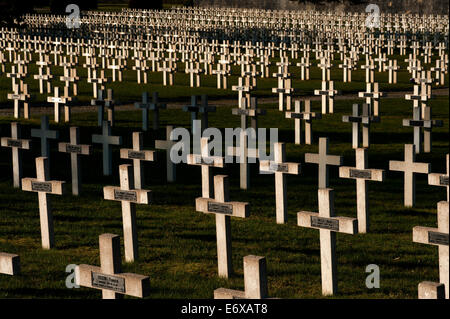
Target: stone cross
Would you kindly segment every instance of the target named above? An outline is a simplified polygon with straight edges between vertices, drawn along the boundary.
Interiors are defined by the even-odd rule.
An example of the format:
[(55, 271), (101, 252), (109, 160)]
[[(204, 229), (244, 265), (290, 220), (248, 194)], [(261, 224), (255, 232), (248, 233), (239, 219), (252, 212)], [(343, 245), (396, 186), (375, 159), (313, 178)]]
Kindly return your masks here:
[[(19, 104), (21, 100), (25, 104), (26, 99), (30, 97), (31, 96), (27, 93), (27, 89), (24, 88), (24, 93), (20, 93), (20, 88), (18, 84), (13, 85), (13, 93), (8, 93), (7, 95), (7, 99), (15, 101), (14, 102), (14, 118), (17, 118), (16, 119), (20, 117), (20, 106)], [(29, 117), (23, 116), (27, 119)], [(29, 110), (26, 112), (29, 113)], [(25, 88), (26, 84), (24, 84)]]
[(343, 62), (343, 63), (339, 65), (339, 68), (343, 69), (343, 82), (346, 83), (351, 82), (352, 80), (352, 76), (351, 78), (353, 66), (351, 62), (351, 59), (346, 57)]
[(291, 163), (285, 162), (286, 158), (285, 143), (274, 143), (274, 161), (260, 161), (260, 171), (274, 173), (275, 175), (275, 185), (276, 207), (276, 218), (277, 224), (283, 224), (287, 223), (287, 187), (286, 174), (298, 175), (300, 171), (300, 164), (296, 163)]
[[(442, 201), (437, 204), (437, 211), (438, 227), (436, 228), (417, 226), (413, 228), (413, 242), (438, 246), (439, 254), (439, 282), (445, 286), (445, 298), (449, 300), (449, 225), (449, 202)], [(429, 292), (426, 286), (421, 289), (419, 285), (419, 298), (422, 296), (426, 296)]]
[(19, 255), (0, 252), (0, 274), (4, 274), (13, 276), (19, 274), (20, 272), (20, 259)]
[(358, 231), (358, 220), (354, 218), (344, 217), (334, 217), (334, 189), (322, 188), (318, 190), (318, 199), (319, 213), (302, 211), (298, 213), (298, 226), (303, 227), (316, 229), (320, 229), (320, 245), (321, 267), (322, 295), (333, 295), (337, 293), (337, 276), (336, 253), (336, 232), (356, 235)]
[[(47, 100), (48, 103), (53, 103), (54, 105), (54, 121), (57, 123), (59, 123), (60, 119), (60, 104), (64, 105), (67, 101), (68, 100), (64, 97), (60, 97), (59, 94), (59, 89), (58, 87), (54, 87), (54, 96), (52, 97), (48, 97)], [(67, 119), (66, 117), (66, 122), (68, 122)]]
[(243, 257), (244, 281), (244, 291), (233, 290), (229, 289), (221, 288), (214, 290), (214, 299), (263, 299), (268, 298), (267, 280), (266, 259), (267, 258), (259, 256), (250, 255)]
[(389, 64), (386, 66), (385, 64), (384, 71), (388, 70), (388, 78), (389, 84), (396, 84), (397, 82), (397, 72), (400, 68), (398, 65), (397, 60), (389, 60)]
[(48, 141), (48, 139), (58, 139), (59, 137), (59, 132), (54, 130), (50, 130), (49, 127), (49, 121), (48, 116), (42, 116), (41, 119), (41, 128), (39, 129), (31, 129), (31, 136), (33, 137), (40, 138), (41, 140), (41, 156), (43, 157), (50, 158), (50, 149)]
[(144, 142), (143, 140), (144, 134), (141, 132), (133, 132), (132, 138), (133, 140), (133, 145), (132, 149), (120, 149), (120, 158), (125, 159), (129, 159), (133, 160), (134, 182), (135, 189), (141, 189), (144, 184), (144, 175), (142, 172), (143, 166), (142, 161), (156, 161), (156, 151), (144, 150), (143, 147)]
[(70, 127), (70, 143), (59, 143), (58, 146), (59, 152), (69, 153), (71, 157), (71, 164), (72, 186), (72, 194), (75, 196), (79, 196), (81, 189), (81, 164), (79, 158), (80, 155), (90, 155), (92, 152), (92, 145), (80, 145), (80, 133), (78, 127)]
[(242, 202), (229, 202), (229, 183), (228, 176), (220, 175), (214, 176), (214, 199), (206, 198), (196, 198), (196, 211), (208, 214), (215, 214), (216, 218), (217, 253), (218, 261), (218, 273), (220, 277), (229, 278), (232, 272), (231, 231), (230, 217), (248, 218), (250, 214), (250, 207), (248, 203)]
[(404, 153), (405, 161), (389, 161), (389, 169), (392, 171), (399, 171), (404, 172), (404, 203), (405, 207), (415, 207), (415, 174), (419, 173), (424, 174), (429, 174), (431, 170), (431, 164), (427, 163), (419, 163), (415, 162), (415, 146), (412, 144), (406, 144), (404, 149)]
[(294, 119), (295, 125), (295, 144), (300, 145), (302, 142), (301, 129), (302, 131), (301, 125), (301, 121), (305, 121), (305, 144), (311, 145), (313, 140), (312, 133), (312, 120), (317, 119), (322, 119), (321, 113), (311, 112), (311, 105), (310, 100), (304, 100), (304, 112), (301, 112), (301, 101), (296, 99), (295, 104), (295, 112), (286, 112), (284, 116), (288, 119)]
[(149, 277), (131, 273), (122, 273), (121, 266), (120, 236), (112, 234), (103, 234), (99, 236), (100, 263), (100, 267), (83, 264), (77, 266), (76, 271), (77, 284), (80, 286), (102, 290), (102, 295), (103, 299), (115, 299), (122, 295), (126, 295), (143, 298), (149, 295), (150, 287)]
[(122, 136), (111, 136), (111, 127), (109, 121), (103, 121), (102, 131), (102, 135), (98, 135), (96, 134), (92, 135), (92, 143), (103, 144), (103, 172), (104, 176), (110, 176), (112, 173), (112, 150), (111, 145), (122, 145)]
[(358, 227), (358, 233), (368, 233), (370, 224), (369, 219), (368, 187), (368, 181), (372, 181), (383, 182), (385, 178), (385, 171), (378, 169), (368, 169), (368, 150), (363, 148), (359, 148), (355, 150), (356, 162), (356, 167), (347, 167), (343, 166), (339, 168), (339, 175), (341, 178), (354, 179), (356, 180), (357, 211)]
[(300, 79), (303, 80), (309, 80), (310, 78), (310, 67), (309, 58), (302, 57), (301, 60), (301, 62), (296, 64), (296, 66), (301, 67), (300, 75)]
[(373, 122), (377, 123), (381, 120), (376, 116), (371, 116), (370, 111), (370, 105), (364, 103), (362, 115), (359, 114), (359, 104), (353, 104), (353, 111), (351, 116), (343, 116), (342, 121), (346, 123), (352, 123), (352, 145), (353, 149), (357, 149), (360, 144), (360, 131), (359, 129), (361, 123), (362, 125), (362, 133), (363, 139), (362, 146), (367, 149), (370, 145), (370, 124)]
[(195, 154), (188, 154), (187, 161), (188, 165), (194, 165), (201, 166), (202, 192), (202, 198), (211, 198), (213, 194), (213, 176), (211, 173), (211, 168), (216, 167), (220, 168), (224, 168), (224, 161), (223, 157), (210, 156), (209, 144), (209, 138), (201, 138), (201, 155)]
[(446, 157), (446, 173), (444, 174), (432, 173), (428, 175), (428, 183), (429, 185), (446, 187), (447, 189), (447, 202), (449, 202), (450, 201), (449, 190), (449, 163), (450, 159), (449, 158), (449, 154), (447, 154)]
[(97, 95), (94, 99), (91, 100), (91, 105), (93, 106), (97, 106), (98, 112), (98, 126), (102, 126), (103, 125), (104, 117), (104, 108), (106, 103), (105, 96), (105, 91), (103, 90), (98, 90)]
[(361, 98), (365, 98), (366, 100), (366, 104), (369, 104), (371, 109), (371, 114), (372, 112), (374, 116), (379, 116), (379, 102), (380, 98), (385, 96), (384, 92), (379, 92), (379, 84), (377, 83), (373, 83), (373, 91), (372, 88), (372, 83), (367, 83), (366, 86), (366, 92), (359, 92), (358, 95)]
[[(322, 81), (322, 89), (320, 90), (316, 90), (314, 91), (314, 95), (316, 95), (321, 96), (322, 106), (322, 114), (325, 114), (330, 113), (330, 114), (334, 113), (334, 97), (337, 92), (334, 88), (334, 83), (333, 81), (325, 82), (327, 81)], [(328, 90), (327, 87), (327, 82), (328, 84)]]
[(323, 137), (319, 139), (319, 154), (305, 153), (305, 163), (311, 163), (318, 164), (319, 168), (319, 189), (324, 189), (329, 187), (329, 165), (338, 166), (342, 166), (343, 162), (343, 157), (341, 156), (328, 155), (328, 146), (329, 142), (328, 138), (323, 138)]
[(415, 108), (420, 107), (419, 102), (426, 102), (428, 99), (427, 95), (422, 93), (419, 94), (420, 86), (418, 85), (414, 85), (413, 94), (406, 94), (405, 97), (406, 100), (412, 100), (413, 102), (413, 107)]
[(176, 167), (175, 163), (172, 162), (171, 157), (171, 150), (172, 148), (177, 142), (171, 140), (171, 134), (173, 130), (173, 126), (167, 126), (166, 129), (166, 140), (155, 140), (155, 148), (158, 149), (162, 149), (166, 150), (166, 156), (167, 178), (167, 182), (175, 182), (176, 180)]
[(138, 246), (136, 220), (136, 204), (144, 204), (148, 205), (151, 201), (151, 191), (145, 190), (135, 189), (134, 185), (132, 169), (131, 165), (125, 165), (119, 165), (120, 187), (106, 186), (103, 189), (105, 201), (106, 200), (120, 201), (122, 208), (122, 217), (124, 238), (125, 256), (125, 260), (128, 262), (133, 262), (138, 259)]
[(142, 127), (143, 131), (148, 131), (148, 111), (151, 110), (153, 111), (153, 130), (156, 131), (159, 129), (159, 109), (166, 109), (166, 104), (159, 102), (159, 97), (158, 92), (153, 92), (153, 98), (152, 103), (149, 102), (148, 97), (148, 92), (142, 92), (142, 103), (135, 103), (135, 107), (142, 109)]
[(104, 77), (104, 71), (102, 70), (99, 77), (97, 77), (97, 73), (95, 69), (93, 72), (93, 76), (87, 79), (88, 84), (89, 83), (92, 83), (93, 87), (93, 96), (95, 100), (97, 97), (98, 90), (98, 86), (100, 86), (100, 90), (104, 89), (103, 88), (103, 84), (106, 83), (106, 79)]
[(243, 93), (249, 93), (251, 89), (251, 87), (246, 85), (244, 87), (243, 82), (243, 78), (240, 77), (238, 80), (238, 85), (236, 86), (232, 86), (232, 91), (237, 91), (238, 93), (238, 98), (239, 108), (242, 108), (242, 103)]
[(39, 74), (33, 76), (34, 79), (39, 81), (39, 90), (40, 94), (44, 94), (44, 80), (47, 81), (47, 90), (48, 92), (50, 88), (50, 84), (49, 80), (50, 80), (54, 77), (48, 72), (45, 74), (43, 74), (43, 68), (39, 67)]
[(50, 249), (54, 247), (54, 238), (53, 217), (50, 203), (49, 194), (62, 195), (65, 191), (64, 186), (65, 182), (61, 181), (50, 180), (50, 172), (48, 160), (44, 157), (38, 157), (36, 160), (36, 168), (37, 178), (22, 178), (22, 190), (25, 191), (38, 193), (39, 207), (40, 218), (41, 238), (43, 249)]
[[(431, 120), (431, 107), (425, 105), (424, 109), (425, 113), (422, 117), (421, 114), (422, 108), (418, 107), (413, 108), (413, 119), (403, 119), (403, 126), (408, 127), (414, 127), (414, 140), (415, 150), (417, 154), (421, 153), (422, 149), (422, 141), (424, 144), (423, 149), (425, 153), (430, 153), (432, 148), (432, 144), (431, 133), (433, 127), (442, 127), (444, 123), (440, 120)], [(421, 127), (424, 130), (422, 139)]]
[(12, 155), (13, 177), (13, 182), (14, 188), (21, 188), (22, 168), (22, 162), (21, 149), (29, 150), (31, 146), (31, 141), (26, 139), (21, 139), (20, 124), (16, 122), (11, 122), (11, 138), (3, 137), (1, 139), (1, 147), (7, 147), (12, 149)]

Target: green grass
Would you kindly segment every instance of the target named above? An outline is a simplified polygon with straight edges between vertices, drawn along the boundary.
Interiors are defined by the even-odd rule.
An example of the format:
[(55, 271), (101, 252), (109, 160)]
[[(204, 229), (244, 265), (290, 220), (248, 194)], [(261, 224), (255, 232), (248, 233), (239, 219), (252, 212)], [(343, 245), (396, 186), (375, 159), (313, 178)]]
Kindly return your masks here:
[[(157, 162), (144, 164), (147, 188), (153, 191), (153, 205), (136, 207), (140, 258), (138, 262), (124, 265), (123, 271), (149, 275), (151, 285), (151, 298), (212, 298), (214, 289), (221, 287), (243, 289), (242, 258), (248, 254), (267, 256), (269, 294), (281, 298), (321, 298), (319, 242), (319, 231), (296, 226), (296, 212), (302, 210), (317, 211), (317, 165), (303, 164), (300, 176), (288, 176), (288, 225), (275, 224), (274, 176), (258, 175), (256, 165), (252, 166), (251, 187), (248, 191), (239, 190), (239, 169), (237, 164), (214, 170), (215, 174), (230, 175), (230, 200), (250, 202), (252, 215), (247, 219), (232, 219), (233, 266), (236, 273), (228, 280), (217, 278), (215, 218), (195, 211), (195, 198), (201, 196), (200, 168), (183, 165), (177, 167), (178, 183), (170, 184), (165, 183), (165, 155), (163, 151)], [(119, 234), (123, 242), (120, 203), (103, 200), (102, 186), (119, 184), (116, 166), (127, 161), (119, 159), (119, 147), (113, 151), (114, 177), (101, 177), (101, 148), (95, 144), (93, 156), (82, 158), (84, 191), (80, 197), (70, 195), (52, 196), (56, 247), (48, 252), (41, 249), (37, 194), (12, 189), (11, 152), (3, 147), (0, 151), (0, 251), (20, 254), (23, 273), (14, 277), (0, 276), (0, 298), (100, 298), (100, 291), (84, 288), (67, 290), (65, 283), (67, 265), (85, 263), (99, 266), (98, 236), (105, 232)], [(401, 173), (388, 171), (385, 183), (370, 183), (371, 233), (353, 235), (337, 234), (338, 298), (417, 298), (417, 284), (423, 280), (438, 281), (438, 266), (437, 247), (412, 243), (412, 228), (417, 225), (434, 227), (436, 223), (436, 203), (445, 199), (445, 189), (427, 185), (427, 176), (417, 176), (417, 208), (403, 208), (403, 177)], [(263, 105), (269, 112), (259, 120), (260, 127), (279, 127), (279, 140), (287, 143), (287, 161), (304, 163), (304, 152), (317, 152), (317, 140), (321, 135), (330, 137), (330, 154), (343, 155), (345, 165), (355, 165), (354, 152), (351, 148), (351, 125), (341, 121), (342, 115), (350, 114), (353, 101), (340, 100), (335, 102), (335, 113), (313, 123), (315, 142), (312, 146), (294, 145), (293, 122), (284, 118), (274, 105)], [(381, 102), (382, 123), (372, 125), (369, 167), (388, 170), (388, 160), (403, 160), (403, 144), (412, 142), (412, 129), (402, 127), (402, 118), (411, 118), (411, 103), (401, 99), (386, 99)], [(337, 168), (331, 168), (330, 186), (335, 189), (335, 207), (337, 215), (356, 217), (355, 181), (337, 178)], [(449, 122), (445, 120), (445, 127), (433, 129), (433, 153), (417, 155), (417, 161), (432, 163), (432, 172), (445, 172), (445, 158), (449, 145)], [(161, 112), (161, 130), (145, 134), (145, 147), (154, 148), (154, 139), (165, 139), (164, 125), (188, 126), (190, 115), (179, 110), (167, 110)], [(117, 123), (112, 134), (124, 136), (124, 147), (131, 146), (131, 132), (141, 129), (140, 111), (123, 111), (116, 114)], [(56, 143), (52, 143), (51, 178), (70, 182), (70, 159), (67, 154), (57, 153)], [(95, 113), (74, 113), (72, 125), (80, 126), (82, 143), (90, 143), (92, 133), (100, 133)], [(240, 119), (231, 115), (231, 106), (225, 106), (210, 115), (210, 127), (238, 127)], [(368, 290), (365, 285), (365, 267), (376, 263), (381, 269), (381, 289)], [(33, 140), (33, 149), (24, 153), (24, 177), (35, 177), (34, 158), (39, 155), (39, 140)], [(447, 119), (449, 114), (448, 95), (432, 99), (433, 114), (436, 119)], [(135, 99), (139, 91), (132, 85), (123, 87), (116, 83), (118, 99)], [(162, 91), (162, 96), (175, 98), (192, 94), (189, 89), (177, 86)], [(24, 138), (30, 137), (30, 128), (40, 126), (37, 114), (30, 120), (21, 120)], [(67, 141), (69, 125), (52, 123), (52, 128), (60, 130), (60, 141)], [(10, 117), (0, 117), (1, 136), (9, 136)], [(320, 110), (320, 101), (311, 103), (314, 110)], [(207, 93), (218, 90), (206, 88), (195, 92)], [(2, 77), (0, 83), (4, 91), (6, 80)], [(317, 85), (304, 82), (305, 87)], [(363, 84), (353, 83), (355, 88)]]

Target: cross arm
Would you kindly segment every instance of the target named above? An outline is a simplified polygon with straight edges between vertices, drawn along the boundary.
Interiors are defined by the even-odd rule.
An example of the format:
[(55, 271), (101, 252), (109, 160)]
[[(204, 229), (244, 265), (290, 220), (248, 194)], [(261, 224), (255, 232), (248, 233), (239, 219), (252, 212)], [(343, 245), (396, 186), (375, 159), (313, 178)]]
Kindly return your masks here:
[(190, 165), (206, 165), (212, 167), (216, 167), (223, 168), (224, 166), (224, 161), (223, 157), (214, 156), (210, 156), (205, 158), (198, 154), (188, 154), (187, 159), (187, 163)]
[(339, 177), (341, 178), (356, 179), (362, 179), (374, 181), (383, 182), (385, 178), (385, 171), (380, 169), (358, 169), (353, 167), (349, 167), (341, 166), (339, 169)]
[(447, 175), (435, 173), (432, 173), (428, 175), (428, 181), (429, 185), (440, 186), (449, 186), (449, 176)]
[(58, 143), (58, 148), (59, 152), (68, 153), (76, 153), (82, 155), (90, 155), (92, 151), (92, 146), (90, 145), (73, 145), (69, 143)]
[(287, 174), (298, 175), (300, 171), (300, 164), (296, 163), (277, 163), (272, 161), (268, 161), (266, 160), (264, 161), (260, 161), (260, 170), (264, 172), (281, 172)]
[[(130, 273), (120, 273), (122, 274), (105, 275), (109, 277), (114, 277), (123, 279), (125, 284), (125, 291), (121, 292), (111, 289), (107, 289), (123, 294), (136, 297), (141, 298), (145, 297), (149, 295), (150, 285), (150, 281), (148, 276), (146, 276)], [(77, 282), (80, 286), (97, 289), (106, 289), (97, 286), (93, 284), (93, 273), (97, 273), (102, 274), (102, 269), (99, 267), (88, 265), (82, 264), (77, 266), (76, 273)]]
[(120, 158), (125, 159), (137, 159), (145, 161), (155, 161), (156, 159), (156, 153), (157, 152), (148, 150), (136, 151), (132, 149), (120, 149)]
[(22, 178), (22, 190), (30, 192), (39, 192), (57, 195), (63, 195), (65, 192), (65, 181), (39, 181), (34, 178)]
[(5, 138), (1, 138), (1, 146), (4, 147), (17, 147), (17, 148), (29, 150), (31, 146), (31, 140), (20, 139), (16, 139), (4, 137)]
[(139, 204), (150, 204), (152, 196), (152, 192), (148, 190), (123, 190), (119, 187), (110, 186), (106, 186), (103, 188), (104, 194), (104, 199), (107, 200), (120, 201), (124, 201)]
[(222, 214), (235, 217), (246, 218), (250, 216), (250, 207), (249, 203), (243, 202), (224, 202), (226, 203), (217, 202), (213, 199), (205, 198), (196, 198), (196, 211), (201, 212), (208, 214)]
[(449, 234), (440, 232), (437, 228), (425, 227), (419, 226), (413, 227), (413, 242), (419, 243), (439, 246), (440, 245), (444, 245), (448, 246), (449, 242)]
[(298, 226), (307, 228), (322, 229), (330, 230), (331, 231), (349, 234), (356, 234), (358, 231), (358, 223), (357, 219), (348, 217), (329, 217), (331, 218), (320, 217), (318, 213), (303, 211), (297, 213), (297, 218)]

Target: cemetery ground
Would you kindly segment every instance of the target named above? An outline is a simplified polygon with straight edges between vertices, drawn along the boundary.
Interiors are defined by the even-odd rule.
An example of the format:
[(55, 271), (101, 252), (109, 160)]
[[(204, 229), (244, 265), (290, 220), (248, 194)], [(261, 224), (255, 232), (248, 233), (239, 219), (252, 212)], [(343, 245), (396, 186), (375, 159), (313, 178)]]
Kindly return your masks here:
[[(259, 128), (279, 127), (279, 141), (286, 142), (287, 161), (302, 163), (300, 176), (288, 176), (288, 224), (278, 226), (275, 221), (275, 199), (273, 175), (259, 175), (256, 163), (251, 166), (250, 190), (244, 191), (239, 189), (239, 164), (232, 164), (223, 169), (214, 169), (214, 174), (230, 175), (230, 200), (251, 203), (250, 219), (232, 219), (233, 257), (234, 275), (228, 280), (218, 278), (217, 271), (215, 217), (195, 211), (195, 198), (201, 197), (201, 176), (199, 167), (177, 164), (177, 183), (166, 184), (165, 152), (158, 152), (158, 161), (145, 163), (145, 189), (152, 190), (152, 205), (137, 205), (137, 221), (140, 259), (132, 264), (124, 264), (123, 271), (150, 276), (150, 298), (212, 298), (214, 289), (221, 287), (243, 290), (242, 258), (248, 254), (266, 256), (269, 296), (281, 298), (322, 298), (320, 275), (319, 232), (297, 226), (296, 213), (302, 210), (317, 211), (317, 165), (304, 163), (304, 153), (318, 152), (318, 137), (330, 137), (330, 154), (344, 155), (344, 166), (355, 166), (355, 155), (351, 145), (351, 125), (342, 122), (342, 116), (350, 114), (352, 103), (362, 104), (362, 100), (335, 100), (335, 113), (313, 123), (314, 145), (294, 145), (294, 122), (286, 119), (275, 103), (260, 105), (268, 114), (259, 118)], [(402, 97), (381, 99), (381, 123), (371, 125), (371, 147), (369, 151), (369, 167), (387, 170), (387, 180), (382, 183), (370, 183), (369, 197), (371, 216), (371, 231), (367, 234), (349, 235), (337, 233), (338, 294), (330, 298), (417, 298), (417, 283), (426, 280), (439, 281), (437, 247), (412, 243), (412, 228), (417, 225), (436, 227), (436, 203), (446, 198), (445, 188), (427, 185), (427, 175), (417, 175), (417, 203), (415, 208), (404, 208), (403, 203), (403, 173), (389, 171), (389, 160), (403, 160), (404, 144), (413, 142), (412, 128), (402, 127), (402, 119), (411, 117), (411, 101), (405, 101)], [(93, 156), (82, 158), (83, 191), (79, 198), (70, 194), (70, 156), (57, 152), (57, 141), (51, 142), (51, 178), (67, 182), (68, 194), (52, 198), (56, 247), (48, 251), (41, 248), (37, 194), (14, 189), (12, 185), (11, 154), (6, 148), (0, 150), (0, 251), (13, 251), (21, 256), (22, 275), (9, 278), (0, 277), (0, 298), (100, 298), (100, 291), (84, 288), (66, 289), (66, 266), (70, 264), (99, 265), (98, 235), (104, 233), (120, 234), (123, 243), (121, 210), (119, 202), (103, 200), (103, 185), (119, 185), (118, 165), (129, 161), (119, 159), (119, 147), (113, 147), (113, 177), (103, 177), (101, 148), (95, 144)], [(207, 76), (199, 89), (187, 89), (188, 75), (175, 74), (175, 87), (161, 87), (161, 76), (150, 76), (150, 84), (140, 86), (127, 82), (125, 73), (124, 82), (107, 85), (123, 103), (140, 101), (141, 91), (158, 91), (165, 102), (182, 100), (188, 104), (190, 94), (208, 94), (212, 105), (215, 99), (236, 97), (236, 92), (215, 89), (215, 77)], [(449, 95), (440, 95), (429, 101), (435, 119), (444, 119), (444, 127), (433, 129), (433, 153), (417, 155), (417, 162), (432, 163), (432, 172), (444, 172), (449, 145)], [(356, 181), (338, 178), (338, 168), (332, 167), (330, 185), (335, 191), (335, 209), (338, 216), (356, 217)], [(51, 128), (60, 131), (60, 141), (69, 141), (69, 126), (80, 126), (82, 144), (90, 143), (92, 134), (100, 133), (96, 112), (80, 112), (74, 113), (70, 124), (51, 122)], [(145, 149), (154, 149), (154, 139), (165, 139), (165, 125), (189, 127), (189, 114), (177, 109), (168, 109), (160, 112), (160, 131), (143, 133)], [(112, 132), (124, 138), (123, 148), (131, 146), (131, 133), (141, 129), (141, 111), (116, 111), (116, 122)], [(239, 127), (239, 118), (230, 113), (237, 103), (220, 107), (209, 118), (209, 127)], [(34, 158), (39, 155), (39, 141), (34, 138), (32, 150), (23, 152), (23, 177), (36, 176)], [(336, 82), (337, 89), (345, 93), (364, 91), (364, 71), (353, 71), (353, 83)], [(311, 95), (312, 89), (320, 87), (319, 70), (312, 70), (312, 81), (293, 81), (293, 85), (301, 94)], [(368, 289), (365, 284), (369, 263), (380, 266), (380, 289)], [(32, 120), (20, 120), (23, 138), (29, 138), (31, 128), (40, 127), (40, 114), (32, 114)], [(273, 96), (268, 89), (276, 86), (276, 79), (258, 80), (257, 96)], [(398, 85), (389, 85), (399, 91), (413, 91), (406, 72), (400, 72)], [(86, 105), (92, 94), (92, 87), (80, 82), (79, 90), (80, 104)], [(9, 136), (11, 117), (0, 116), (1, 136)], [(0, 101), (5, 105), (6, 91), (11, 81), (2, 77), (0, 81)], [(382, 92), (388, 88), (384, 75), (377, 77)], [(37, 95), (32, 106), (46, 105), (43, 96)], [(312, 101), (312, 110), (320, 111), (320, 101)], [(337, 81), (343, 78), (337, 70), (332, 77)], [(36, 92), (36, 83), (31, 81), (32, 91)], [(229, 87), (237, 82), (232, 77)]]

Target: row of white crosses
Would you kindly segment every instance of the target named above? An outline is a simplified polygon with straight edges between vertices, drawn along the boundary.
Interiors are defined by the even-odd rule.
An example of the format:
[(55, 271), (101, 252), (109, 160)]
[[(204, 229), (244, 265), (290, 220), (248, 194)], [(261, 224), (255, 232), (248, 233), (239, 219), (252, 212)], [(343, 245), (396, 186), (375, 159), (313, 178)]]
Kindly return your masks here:
[[(124, 219), (125, 252), (127, 260), (134, 260), (137, 249), (135, 226), (133, 217), (134, 203), (149, 203), (149, 192), (130, 190), (134, 187), (130, 181), (131, 169), (130, 165), (122, 165), (120, 169), (121, 175), (121, 188), (105, 187), (105, 199), (118, 200), (122, 202)], [(332, 220), (327, 223), (325, 218), (330, 218), (330, 207), (332, 190), (328, 189), (328, 165), (342, 165), (342, 158), (328, 155), (327, 148), (327, 139), (320, 139), (320, 154), (305, 154), (305, 162), (319, 163), (319, 195), (324, 206), (322, 210), (327, 217), (321, 217), (319, 208), (319, 219), (311, 218), (311, 224), (305, 224), (304, 213), (299, 213), (299, 225), (322, 229), (323, 228), (336, 230), (336, 222)], [(53, 244), (53, 235), (51, 217), (48, 208), (47, 194), (62, 194), (64, 182), (49, 180), (46, 158), (36, 158), (38, 178), (34, 179), (23, 179), (24, 190), (29, 190), (38, 192), (40, 196), (41, 221), (41, 230), (43, 234), (43, 245), (50, 248)], [(351, 219), (338, 219), (343, 226), (343, 232), (353, 232), (357, 223), (359, 228), (368, 227), (368, 219), (367, 210), (365, 216), (360, 216), (360, 207), (367, 207), (367, 189), (365, 185), (365, 180), (383, 180), (384, 172), (380, 170), (367, 170), (367, 151), (363, 149), (357, 149), (357, 168), (345, 167), (340, 167), (340, 176), (344, 178), (352, 178), (357, 179), (358, 213), (358, 223)], [(219, 267), (219, 274), (229, 273), (230, 269), (221, 271), (220, 269), (229, 269), (231, 241), (227, 227), (219, 229), (219, 225), (227, 225), (226, 218), (225, 221), (218, 220), (218, 249), (220, 249)], [(277, 144), (274, 164), (261, 161), (261, 166), (282, 174), (278, 178), (283, 177), (282, 173), (289, 173), (291, 164), (285, 163), (281, 160), (283, 153), (283, 144)], [(233, 212), (234, 203), (225, 205), (212, 204), (207, 196), (196, 204), (201, 206), (200, 211), (224, 214), (225, 207)], [(324, 295), (335, 292), (335, 278), (332, 271), (334, 266), (331, 262), (323, 276)], [(122, 150), (121, 158), (146, 158), (151, 159), (153, 153), (145, 153), (141, 156), (130, 155), (130, 152), (139, 152), (139, 134), (135, 133), (133, 137), (134, 150)], [(223, 180), (215, 187), (215, 201), (222, 204), (227, 203), (226, 192), (222, 185), (224, 177), (216, 177)], [(202, 166), (207, 158), (208, 160), (207, 140), (202, 140), (202, 157), (190, 161)], [(325, 234), (323, 256), (327, 257), (333, 250), (333, 236), (329, 237)], [(241, 213), (241, 204), (237, 204), (237, 212), (231, 216), (247, 217), (246, 209)], [(448, 177), (439, 175), (439, 185), (448, 186)], [(285, 186), (284, 181), (280, 180), (281, 191), (277, 192), (277, 207), (279, 194), (285, 194)], [(203, 191), (204, 197), (209, 191), (210, 187), (204, 182)], [(212, 158), (212, 163), (221, 167), (222, 160)], [(430, 175), (430, 181), (436, 182), (436, 175)], [(293, 172), (298, 170), (298, 164), (293, 163)], [(201, 180), (210, 180), (208, 172)], [(277, 212), (277, 221), (283, 215)], [(413, 147), (412, 145), (410, 153), (414, 155)], [(129, 216), (127, 222), (125, 216)], [(365, 232), (362, 228), (360, 232)]]

